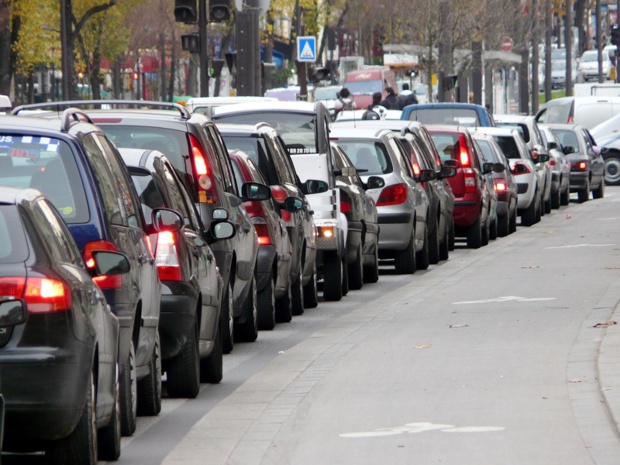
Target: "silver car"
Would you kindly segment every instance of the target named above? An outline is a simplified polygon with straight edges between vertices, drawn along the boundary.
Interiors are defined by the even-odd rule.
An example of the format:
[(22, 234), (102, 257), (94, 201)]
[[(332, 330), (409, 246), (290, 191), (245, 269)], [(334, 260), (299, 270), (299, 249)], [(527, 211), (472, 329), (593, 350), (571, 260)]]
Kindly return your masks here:
[(560, 208), (560, 205), (568, 205), (570, 200), (570, 161), (564, 155), (561, 144), (556, 134), (550, 128), (543, 124), (538, 124), (542, 134), (546, 141), (550, 158), (549, 163), (552, 169), (552, 177), (551, 196), (552, 208)]
[(375, 200), (380, 228), (379, 243), (379, 255), (381, 259), (394, 259), (394, 265), (397, 273), (414, 273), (416, 269), (425, 269), (429, 266), (428, 233), (427, 221), (429, 209), (429, 200), (423, 188), (414, 180), (414, 176), (407, 152), (400, 142), (397, 134), (387, 129), (371, 130), (367, 128), (333, 128), (330, 136), (350, 157), (367, 188), (367, 193)]

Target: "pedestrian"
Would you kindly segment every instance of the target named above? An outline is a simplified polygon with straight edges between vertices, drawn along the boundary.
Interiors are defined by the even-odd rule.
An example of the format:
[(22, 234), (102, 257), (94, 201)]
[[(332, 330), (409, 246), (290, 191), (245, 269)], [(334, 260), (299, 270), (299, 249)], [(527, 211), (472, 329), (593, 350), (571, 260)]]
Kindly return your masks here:
[(356, 107), (355, 103), (350, 97), (350, 91), (345, 87), (343, 87), (338, 94), (338, 100), (335, 104), (334, 110), (336, 114), (344, 110), (354, 110)]
[(374, 111), (374, 107), (380, 106), (382, 96), (381, 92), (375, 92), (372, 96), (372, 103), (368, 106), (366, 110), (362, 116), (362, 120), (379, 120), (380, 116), (378, 112)]
[(391, 87), (387, 87), (385, 90), (388, 95), (385, 98), (380, 104), (382, 106), (386, 108), (387, 109), (391, 109), (396, 110), (400, 109), (394, 89)]
[(403, 88), (402, 92), (398, 95), (397, 99), (399, 104), (399, 109), (403, 109), (405, 106), (413, 104), (418, 104), (417, 96), (411, 91), (408, 83), (403, 83), (402, 88)]

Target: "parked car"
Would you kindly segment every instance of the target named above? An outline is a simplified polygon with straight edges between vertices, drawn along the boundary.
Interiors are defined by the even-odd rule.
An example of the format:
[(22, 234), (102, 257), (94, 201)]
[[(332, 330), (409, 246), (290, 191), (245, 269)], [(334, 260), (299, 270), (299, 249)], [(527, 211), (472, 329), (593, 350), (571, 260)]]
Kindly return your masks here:
[(602, 122), (589, 131), (596, 143), (601, 149), (601, 153), (605, 161), (606, 168), (605, 171), (605, 185), (620, 185), (620, 114), (618, 114)]
[[(258, 312), (256, 320), (256, 328), (249, 326), (246, 322), (240, 333), (245, 335), (247, 339), (255, 339), (255, 329), (273, 329), (278, 318), (284, 315), (289, 316), (283, 320), (289, 322), (292, 311), (292, 279), (296, 278), (300, 287), (299, 274), (291, 275), (291, 269), (293, 258), (293, 248), (290, 240), (285, 221), (280, 216), (281, 209), (290, 214), (296, 214), (304, 208), (304, 201), (297, 197), (286, 197), (282, 203), (278, 202), (274, 199), (259, 201), (247, 200), (244, 205), (254, 224), (258, 234), (259, 242), (259, 251), (256, 269), (258, 291)], [(250, 156), (239, 150), (231, 150), (229, 154), (233, 162), (233, 166), (238, 184), (245, 182), (255, 182), (267, 184), (258, 167)]]
[(495, 139), (510, 164), (510, 168), (517, 182), (518, 202), (518, 214), (521, 218), (521, 225), (530, 226), (540, 221), (543, 207), (542, 202), (543, 180), (536, 168), (536, 163), (544, 161), (545, 156), (541, 154), (536, 161), (532, 158), (531, 153), (520, 134), (518, 130), (507, 128), (478, 128), (478, 131), (491, 136)]
[(481, 162), (481, 158), (468, 130), (464, 127), (454, 126), (443, 126), (429, 125), (428, 130), (443, 162), (450, 166), (454, 166), (457, 171), (456, 175), (448, 179), (455, 197), (454, 210), (454, 219), (457, 237), (466, 237), (468, 248), (478, 248), (489, 243), (493, 213), (491, 209), (492, 203), (491, 194), (486, 187), (485, 175), (492, 173), (495, 164)]
[[(100, 288), (93, 282), (92, 277), (120, 278), (129, 271), (129, 261), (122, 253), (98, 250), (92, 252), (88, 271), (79, 249), (55, 207), (38, 190), (0, 187), (0, 327), (0, 368), (2, 372), (2, 392), (6, 405), (4, 451), (46, 451), (48, 464), (75, 463), (95, 465), (98, 457), (103, 460), (116, 460), (120, 455), (121, 422), (118, 353), (119, 323), (111, 311)], [(6, 170), (2, 170), (0, 181), (4, 181)], [(1, 158), (5, 162), (11, 155), (4, 154)]]
[[(246, 308), (246, 300), (256, 301), (252, 285), (258, 248), (257, 236), (252, 224), (244, 209), (235, 182), (226, 147), (214, 123), (201, 114), (191, 114), (181, 105), (164, 102), (100, 100), (96, 101), (54, 102), (29, 105), (20, 108), (32, 110), (59, 109), (75, 105), (81, 108), (109, 108), (86, 111), (97, 125), (104, 130), (117, 147), (156, 149), (165, 154), (186, 185), (203, 223), (208, 228), (214, 220), (228, 220), (234, 224), (236, 233), (232, 238), (214, 243), (212, 247), (224, 284), (226, 306), (221, 311), (222, 339), (225, 353), (230, 353), (234, 344), (234, 319), (241, 317)], [(225, 217), (214, 217), (214, 211)]]
[[(578, 60), (577, 70), (584, 78), (586, 82), (592, 79), (599, 79), (599, 65), (598, 50), (586, 50)], [(613, 66), (610, 57), (608, 53), (602, 53), (602, 73), (604, 79), (611, 79), (611, 69)]]
[(504, 237), (516, 231), (517, 225), (517, 184), (514, 176), (510, 170), (509, 163), (501, 149), (493, 137), (480, 133), (474, 132), (472, 136), (486, 162), (499, 163), (506, 167), (503, 171), (496, 169), (491, 173), (493, 178), (493, 188), (497, 195), (497, 233), (499, 237)]
[(472, 127), (487, 126), (495, 126), (494, 118), (486, 108), (480, 105), (464, 103), (431, 103), (421, 104), (407, 105), (402, 112), (401, 119), (413, 121), (418, 121), (424, 124), (447, 125), (456, 125)]
[(377, 209), (372, 198), (368, 195), (355, 167), (341, 147), (332, 142), (332, 148), (336, 169), (336, 184), (340, 190), (341, 213), (346, 216), (348, 229), (346, 242), (349, 288), (356, 290), (362, 288), (364, 282), (373, 283), (379, 280), (379, 234), (380, 230), (377, 217)]
[(553, 208), (560, 208), (561, 205), (568, 205), (570, 200), (570, 163), (566, 158), (562, 151), (560, 142), (555, 134), (546, 125), (542, 124), (539, 126), (548, 148), (548, 152), (550, 157), (549, 164), (552, 168), (552, 194), (551, 199)]
[(605, 163), (601, 155), (599, 147), (595, 145), (593, 139), (589, 134), (588, 130), (578, 125), (560, 125), (550, 124), (549, 128), (555, 133), (567, 158), (571, 162), (570, 177), (570, 192), (578, 192), (578, 201), (583, 202), (588, 200), (591, 192), (594, 199), (603, 198), (605, 189), (604, 177), (605, 173)]
[[(533, 116), (515, 115), (494, 115), (495, 122), (497, 127), (505, 127), (517, 129), (523, 138), (531, 152), (533, 158), (536, 160), (539, 154), (544, 154), (549, 155), (547, 145), (536, 121)], [(543, 199), (544, 209), (543, 213), (550, 213), (552, 208), (552, 196), (557, 195), (557, 191), (552, 193), (552, 167), (548, 160), (547, 162), (537, 162), (537, 169), (544, 177)]]
[(329, 126), (331, 119), (325, 106), (320, 102), (274, 102), (268, 106), (250, 103), (231, 106), (217, 107), (212, 118), (219, 123), (244, 124), (256, 124), (263, 121), (274, 127), (284, 142), (293, 162), (296, 172), (306, 185), (309, 179), (321, 181), (322, 187), (319, 191), (305, 191), (306, 197), (312, 209), (317, 231), (316, 243), (317, 253), (316, 261), (318, 278), (323, 280), (323, 296), (326, 300), (339, 301), (346, 292), (346, 277), (347, 265), (345, 255), (346, 217), (340, 214), (339, 191), (335, 186), (333, 157), (329, 141)]
[[(235, 233), (232, 223), (225, 222), (213, 222), (209, 231), (204, 228), (188, 192), (171, 163), (161, 152), (154, 150), (120, 148), (120, 153), (128, 169), (140, 199), (150, 237), (150, 241), (162, 286), (159, 330), (161, 341), (162, 371), (166, 373), (168, 396), (195, 398), (200, 390), (200, 381), (217, 383), (221, 381), (223, 372), (221, 327), (219, 323), (223, 292), (223, 283), (209, 244), (229, 237)], [(175, 231), (154, 232), (152, 210), (169, 209), (178, 214), (179, 229)]]
[(595, 95), (590, 96), (580, 96), (564, 97), (551, 100), (542, 105), (535, 118), (538, 123), (578, 124), (588, 129), (592, 128), (620, 113), (620, 97), (615, 96)]
[[(400, 142), (397, 134), (387, 129), (352, 128), (334, 127), (331, 132), (331, 139), (339, 145), (347, 154), (357, 170), (366, 186), (367, 192), (375, 201), (380, 229), (379, 242), (379, 259), (393, 259), (396, 272), (403, 274), (412, 274), (418, 269), (426, 269), (429, 265), (428, 240), (428, 227), (429, 205), (428, 196), (420, 184), (415, 181), (408, 152)], [(423, 177), (420, 181), (428, 181), (430, 177)]]
[(161, 407), (161, 365), (158, 327), (159, 323), (161, 287), (154, 258), (151, 251), (139, 200), (127, 170), (116, 148), (99, 128), (93, 125), (85, 114), (76, 109), (71, 108), (48, 118), (4, 116), (0, 125), (0, 150), (4, 155), (0, 172), (0, 184), (36, 188), (44, 194), (58, 210), (78, 245), (87, 266), (91, 268), (93, 252), (100, 250), (117, 251), (125, 254), (130, 263), (130, 272), (122, 276), (99, 276), (94, 279), (102, 290), (120, 324), (120, 361), (121, 423), (123, 435), (131, 435), (135, 430), (136, 414), (156, 415)]
[(311, 208), (304, 193), (315, 180), (311, 180), (301, 183), (284, 142), (275, 129), (267, 123), (248, 125), (218, 123), (218, 127), (229, 149), (238, 149), (250, 156), (271, 188), (273, 199), (283, 205), (289, 196), (303, 199), (303, 208), (297, 212), (290, 212), (285, 209), (279, 210), (286, 227), (293, 250), (290, 272), (291, 294), (291, 307), (287, 302), (281, 303), (277, 302), (288, 297), (288, 290), (280, 287), (272, 288), (271, 283), (275, 281), (275, 276), (258, 275), (258, 294), (259, 306), (270, 315), (274, 309), (272, 304), (275, 296), (275, 310), (277, 320), (281, 322), (291, 321), (293, 315), (301, 315), (305, 308), (314, 308), (318, 305), (316, 265), (316, 231)]

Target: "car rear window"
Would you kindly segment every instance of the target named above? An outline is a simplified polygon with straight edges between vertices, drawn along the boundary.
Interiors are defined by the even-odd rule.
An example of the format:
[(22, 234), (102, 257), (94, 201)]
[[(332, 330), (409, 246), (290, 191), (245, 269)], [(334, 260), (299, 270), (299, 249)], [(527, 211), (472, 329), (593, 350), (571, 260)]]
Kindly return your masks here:
[(574, 101), (570, 100), (556, 104), (551, 104), (546, 108), (543, 111), (537, 118), (538, 123), (567, 123), (569, 119), (573, 103)]
[(515, 122), (496, 122), (496, 126), (502, 127), (506, 127), (510, 129), (516, 129), (521, 135), (526, 143), (529, 143), (530, 139), (530, 135), (529, 130), (526, 124), (523, 124)]
[(16, 205), (0, 205), (0, 239), (0, 264), (6, 264), (19, 263), (25, 261), (29, 255), (27, 243)]
[(436, 132), (432, 131), (431, 136), (432, 140), (441, 158), (442, 162), (453, 159), (458, 159), (460, 152), (460, 140), (458, 133), (440, 132)]
[(275, 185), (280, 183), (277, 173), (273, 165), (270, 161), (266, 149), (264, 140), (255, 137), (231, 136), (224, 134), (222, 136), (229, 150), (239, 150), (245, 153), (256, 163), (267, 179), (270, 185)]
[(570, 130), (556, 129), (552, 129), (557, 136), (560, 143), (563, 147), (572, 147), (575, 152), (579, 151), (579, 145), (578, 141), (577, 136), (574, 131)]
[(236, 124), (256, 124), (260, 122), (266, 122), (276, 129), (279, 134), (284, 141), (288, 150), (291, 155), (318, 153), (318, 148), (316, 138), (316, 116), (310, 113), (288, 112), (255, 112), (239, 114), (225, 114), (214, 117), (218, 122), (222, 122)]
[(440, 108), (422, 108), (411, 111), (408, 117), (409, 120), (418, 121), (424, 124), (460, 125), (463, 126), (474, 127), (481, 126), (478, 116), (478, 113), (474, 109)]
[(19, 134), (5, 134), (0, 137), (0, 185), (22, 188), (35, 188), (42, 192), (53, 204), (67, 223), (85, 223), (90, 218), (84, 188), (72, 150), (67, 142), (51, 137), (44, 137)]
[(510, 136), (493, 136), (497, 142), (505, 156), (509, 159), (520, 159), (521, 155), (514, 137)]
[(131, 172), (132, 181), (138, 194), (146, 223), (151, 225), (152, 217), (152, 210), (158, 208), (166, 208), (165, 202), (154, 179), (150, 174)]
[(386, 148), (383, 143), (370, 140), (338, 140), (338, 144), (347, 154), (361, 176), (386, 174), (394, 171)]

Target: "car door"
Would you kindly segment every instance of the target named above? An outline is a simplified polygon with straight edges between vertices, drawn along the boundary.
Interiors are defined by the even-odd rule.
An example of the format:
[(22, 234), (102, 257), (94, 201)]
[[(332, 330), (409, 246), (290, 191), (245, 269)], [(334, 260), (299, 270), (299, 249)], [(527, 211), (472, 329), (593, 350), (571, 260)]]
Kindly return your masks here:
[(579, 129), (583, 135), (583, 137), (586, 147), (586, 152), (590, 160), (591, 170), (593, 179), (592, 180), (592, 186), (598, 186), (602, 177), (604, 176), (605, 168), (605, 162), (600, 151), (594, 149), (595, 145), (594, 140), (589, 131), (584, 128)]

